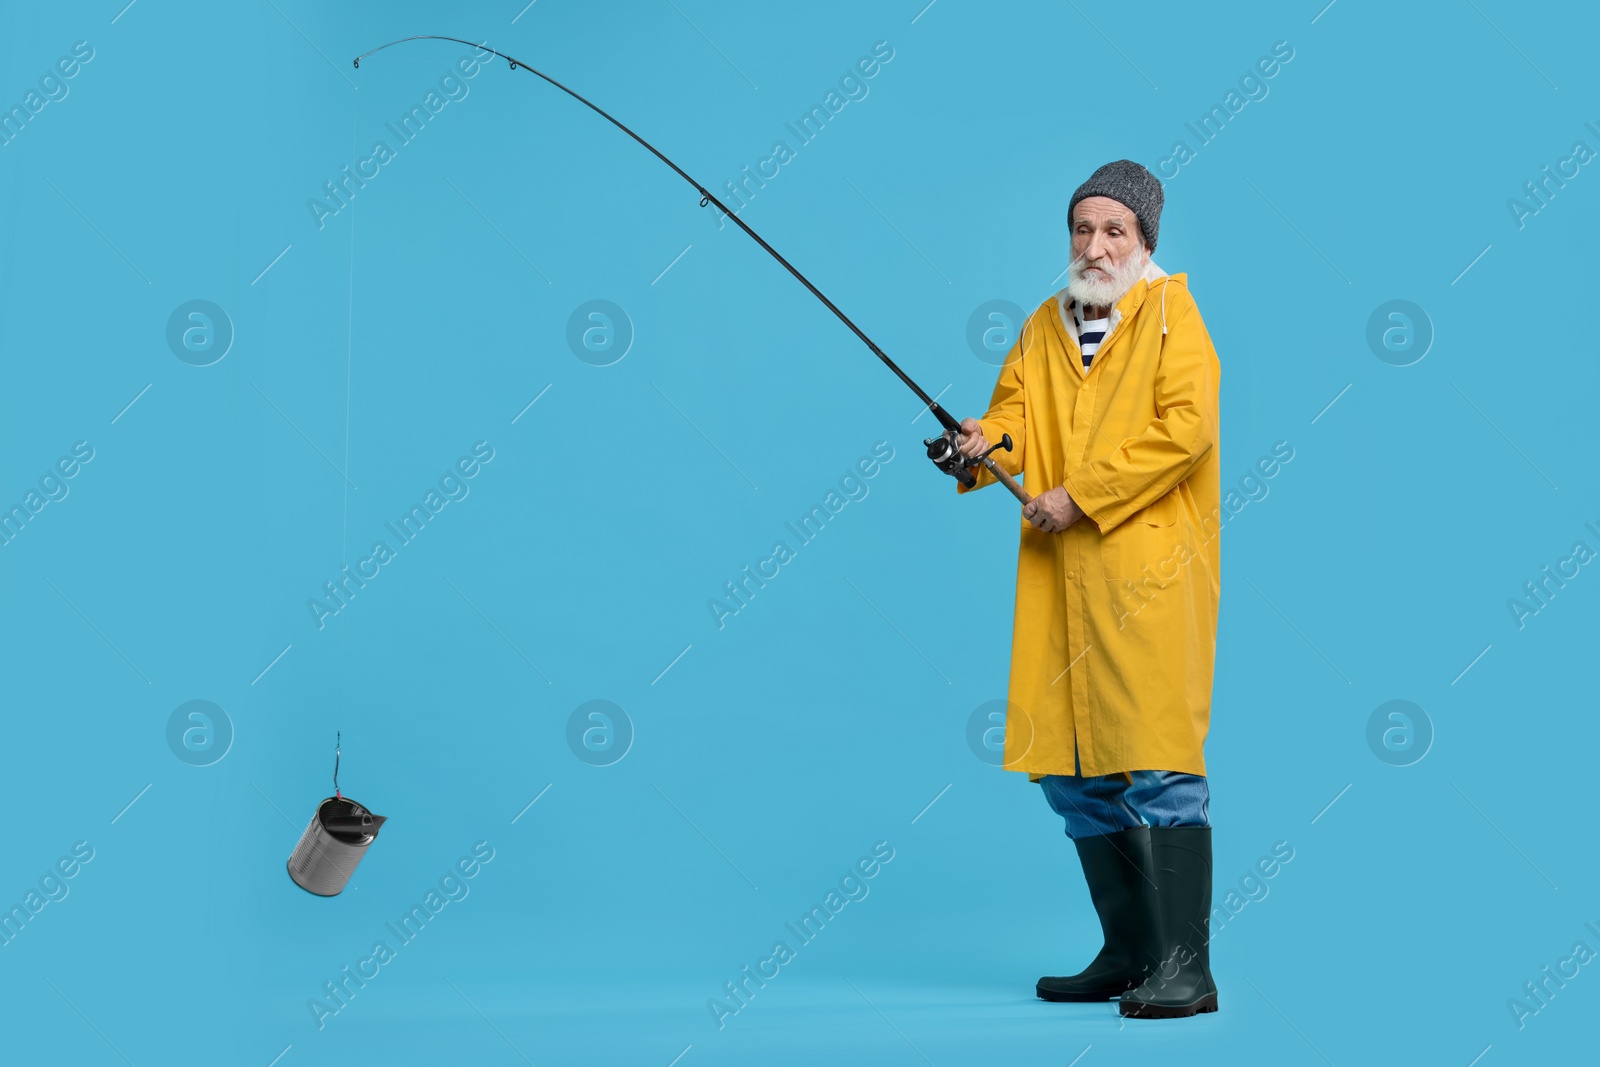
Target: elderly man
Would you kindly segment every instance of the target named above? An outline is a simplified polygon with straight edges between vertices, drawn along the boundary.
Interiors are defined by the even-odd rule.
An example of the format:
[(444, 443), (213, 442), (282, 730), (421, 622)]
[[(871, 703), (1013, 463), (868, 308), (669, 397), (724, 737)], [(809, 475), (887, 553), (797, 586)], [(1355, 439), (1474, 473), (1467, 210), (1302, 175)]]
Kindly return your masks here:
[[(1152, 262), (1163, 198), (1160, 182), (1141, 165), (1124, 159), (1099, 168), (1072, 196), (1068, 210), (1072, 244), (1069, 283), (1032, 313), (1005, 362), (984, 418), (962, 422), (959, 445), (964, 456), (977, 456), (1009, 433), (1015, 450), (994, 454), (999, 465), (1037, 494), (1023, 509), (1003, 766), (1038, 782), (1076, 848), (1105, 940), (1088, 968), (1072, 976), (1039, 978), (1035, 994), (1049, 1001), (1119, 1000), (1123, 1016), (1172, 1018), (1217, 1010), (1217, 992), (1209, 969), (1208, 920), (1211, 907), (1211, 844), (1203, 745), (1208, 730), (1219, 594), (1218, 360), (1184, 274), (1168, 275)], [(974, 490), (997, 480), (980, 466)]]

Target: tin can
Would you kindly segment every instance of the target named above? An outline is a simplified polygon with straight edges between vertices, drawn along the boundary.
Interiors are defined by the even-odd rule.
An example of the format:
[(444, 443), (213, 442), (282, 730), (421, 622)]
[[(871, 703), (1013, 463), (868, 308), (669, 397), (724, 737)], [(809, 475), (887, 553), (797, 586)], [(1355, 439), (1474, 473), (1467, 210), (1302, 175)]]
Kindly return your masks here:
[(343, 890), (385, 820), (351, 799), (336, 796), (323, 799), (287, 862), (288, 875), (300, 887), (317, 896), (335, 896)]

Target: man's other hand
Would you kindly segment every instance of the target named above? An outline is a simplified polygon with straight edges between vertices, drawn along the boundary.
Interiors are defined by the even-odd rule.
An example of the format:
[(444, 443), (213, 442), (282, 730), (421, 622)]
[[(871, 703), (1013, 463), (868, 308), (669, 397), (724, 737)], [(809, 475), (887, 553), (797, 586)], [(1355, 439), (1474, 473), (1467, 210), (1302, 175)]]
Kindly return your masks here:
[(1023, 507), (1023, 514), (1036, 528), (1049, 533), (1059, 532), (1084, 517), (1084, 513), (1071, 498), (1064, 487), (1055, 487), (1036, 497)]
[(969, 458), (979, 456), (988, 450), (989, 444), (983, 435), (982, 428), (977, 420), (968, 418), (961, 421), (958, 445), (963, 455)]

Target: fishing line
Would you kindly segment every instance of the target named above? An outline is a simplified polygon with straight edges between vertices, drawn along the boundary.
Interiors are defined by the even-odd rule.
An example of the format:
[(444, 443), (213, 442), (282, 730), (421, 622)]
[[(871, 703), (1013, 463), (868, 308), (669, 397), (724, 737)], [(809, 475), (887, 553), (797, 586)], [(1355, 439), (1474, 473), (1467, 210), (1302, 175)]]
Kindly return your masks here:
[[(467, 40), (439, 35), (416, 35), (384, 44), (355, 58), (353, 66), (358, 69), (361, 60), (392, 46), (418, 40), (440, 40), (466, 45), (505, 59), (513, 70), (524, 68), (601, 116), (663, 162), (701, 194), (700, 206), (715, 205), (820, 301), (916, 394), (945, 430), (941, 436), (923, 441), (934, 464), (970, 489), (977, 479), (971, 468), (983, 463), (1023, 504), (1032, 499), (992, 458), (993, 451), (1013, 448), (1009, 435), (980, 455), (968, 457), (959, 450), (960, 423), (912, 380), (872, 339), (800, 271), (709, 190), (632, 129), (589, 100), (553, 78), (507, 54)], [(336, 732), (333, 778), (334, 794), (320, 802), (286, 865), (292, 881), (309, 892), (324, 897), (340, 894), (387, 819), (342, 794), (338, 781), (342, 748), (342, 733)], [(353, 330), (353, 278), (354, 232), (352, 228), (349, 325)]]
[(916, 383), (859, 327), (800, 271), (710, 191), (640, 135), (600, 107), (557, 80), (515, 58), (479, 43), (442, 35), (416, 35), (384, 44), (355, 58), (354, 65), (358, 70), (361, 59), (396, 45), (419, 40), (443, 40), (470, 46), (507, 60), (512, 70), (525, 69), (589, 108), (634, 140), (690, 184), (701, 195), (700, 206), (714, 205), (776, 260), (858, 337), (871, 351), (913, 391), (944, 428), (942, 437), (926, 440), (930, 457), (937, 466), (971, 488), (976, 478), (968, 468), (982, 461), (1024, 504), (1030, 499), (1011, 478), (1000, 469), (988, 455), (997, 448), (1011, 449), (1009, 435), (982, 456), (968, 457), (960, 453), (957, 441), (961, 425)]

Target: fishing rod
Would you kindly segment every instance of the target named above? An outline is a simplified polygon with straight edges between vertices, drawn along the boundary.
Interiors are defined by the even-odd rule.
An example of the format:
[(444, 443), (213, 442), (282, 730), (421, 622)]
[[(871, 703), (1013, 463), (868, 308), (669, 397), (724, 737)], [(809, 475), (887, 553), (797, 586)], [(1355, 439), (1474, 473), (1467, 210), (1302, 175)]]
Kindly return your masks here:
[(964, 455), (959, 448), (960, 424), (899, 367), (880, 347), (802, 273), (719, 199), (669, 158), (629, 127), (589, 100), (555, 79), (513, 57), (479, 43), (442, 35), (416, 35), (384, 44), (355, 58), (354, 66), (357, 70), (362, 59), (396, 45), (419, 40), (443, 40), (474, 47), (505, 59), (512, 70), (525, 69), (584, 105), (621, 130), (678, 174), (701, 195), (700, 206), (714, 205), (719, 209), (791, 274), (842, 322), (902, 381), (913, 391), (944, 428), (942, 436), (923, 440), (929, 457), (939, 469), (952, 476), (969, 489), (975, 485), (976, 477), (971, 468), (982, 462), (1023, 504), (1032, 499), (991, 457), (997, 449), (1012, 450), (1012, 443), (1008, 433), (981, 455), (970, 457)]

